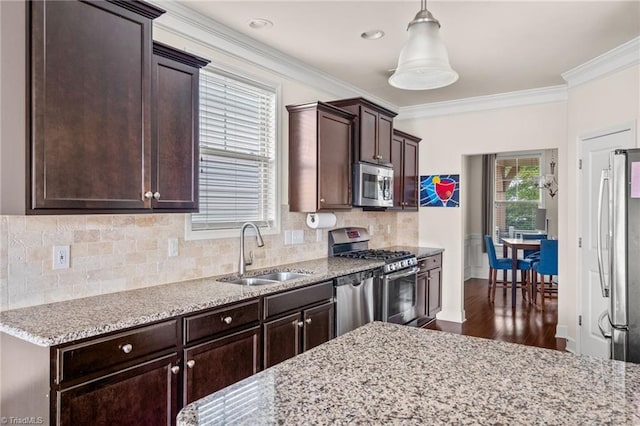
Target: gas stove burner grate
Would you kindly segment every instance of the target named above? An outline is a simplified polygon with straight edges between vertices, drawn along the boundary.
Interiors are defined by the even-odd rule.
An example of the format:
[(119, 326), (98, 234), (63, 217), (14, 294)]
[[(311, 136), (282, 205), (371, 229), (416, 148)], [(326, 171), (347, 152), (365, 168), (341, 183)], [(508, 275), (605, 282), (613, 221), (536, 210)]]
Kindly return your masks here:
[(414, 257), (409, 251), (402, 251), (380, 250), (369, 249), (367, 250), (362, 250), (336, 254), (336, 256), (343, 257), (358, 259), (380, 260), (389, 261), (394, 261), (401, 260), (407, 258)]

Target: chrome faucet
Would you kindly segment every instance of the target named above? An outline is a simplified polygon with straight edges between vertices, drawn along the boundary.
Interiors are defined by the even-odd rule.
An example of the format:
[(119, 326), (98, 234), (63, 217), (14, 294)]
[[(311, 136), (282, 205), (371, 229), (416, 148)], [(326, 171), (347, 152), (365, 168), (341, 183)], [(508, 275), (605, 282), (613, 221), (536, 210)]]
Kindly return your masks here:
[(258, 227), (254, 223), (248, 222), (243, 224), (241, 229), (240, 236), (240, 246), (239, 269), (239, 276), (242, 277), (246, 270), (246, 266), (252, 264), (253, 260), (253, 255), (251, 251), (250, 251), (248, 260), (245, 260), (244, 237), (245, 230), (249, 227), (252, 227), (256, 232), (256, 236), (258, 247), (264, 247), (264, 242)]

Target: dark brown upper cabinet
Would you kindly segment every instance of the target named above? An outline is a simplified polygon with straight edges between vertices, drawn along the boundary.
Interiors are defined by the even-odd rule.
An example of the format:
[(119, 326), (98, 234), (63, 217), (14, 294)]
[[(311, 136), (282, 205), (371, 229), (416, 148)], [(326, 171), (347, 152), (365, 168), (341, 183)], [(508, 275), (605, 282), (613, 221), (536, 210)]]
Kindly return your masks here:
[(391, 150), (391, 161), (394, 171), (394, 206), (388, 210), (417, 211), (419, 202), (419, 143), (421, 139), (398, 130), (394, 128)]
[(207, 65), (209, 61), (173, 48), (155, 41), (153, 45), (152, 92), (152, 123), (151, 166), (152, 170), (151, 181), (152, 194), (151, 207), (155, 209), (167, 209), (171, 211), (180, 211), (193, 212), (198, 210), (198, 183), (199, 141), (198, 136), (199, 124), (199, 69)]
[(286, 107), (289, 112), (289, 211), (308, 212), (342, 210), (350, 209), (352, 204), (351, 183), (351, 155), (353, 114), (320, 101), (306, 104)]
[(391, 162), (391, 146), (393, 126), (393, 119), (397, 114), (387, 109), (373, 103), (363, 98), (352, 98), (342, 100), (332, 101), (330, 104), (346, 110), (350, 112), (356, 116), (354, 128), (354, 141), (353, 150), (354, 162), (360, 161), (377, 164), (387, 164)]
[(160, 45), (154, 49), (152, 39), (152, 20), (165, 11), (143, 1), (34, 1), (29, 4), (29, 125), (27, 214), (104, 212), (188, 211), (197, 210), (197, 69), (205, 61)]

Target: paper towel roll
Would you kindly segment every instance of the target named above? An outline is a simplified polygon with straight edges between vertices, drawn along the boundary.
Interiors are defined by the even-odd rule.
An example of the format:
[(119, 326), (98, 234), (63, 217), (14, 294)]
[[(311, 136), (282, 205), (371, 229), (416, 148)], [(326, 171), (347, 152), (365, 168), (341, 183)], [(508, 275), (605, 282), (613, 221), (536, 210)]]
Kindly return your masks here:
[(336, 217), (334, 213), (308, 213), (306, 221), (307, 226), (313, 229), (330, 228), (335, 226), (336, 222)]

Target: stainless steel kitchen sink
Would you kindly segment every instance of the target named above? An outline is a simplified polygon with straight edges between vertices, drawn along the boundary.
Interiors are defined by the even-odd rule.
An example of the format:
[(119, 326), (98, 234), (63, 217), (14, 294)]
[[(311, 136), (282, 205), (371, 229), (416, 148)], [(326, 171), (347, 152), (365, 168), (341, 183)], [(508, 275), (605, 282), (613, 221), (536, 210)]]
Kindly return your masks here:
[(254, 277), (256, 278), (269, 280), (280, 281), (286, 281), (303, 277), (307, 276), (310, 274), (296, 272), (284, 271), (276, 272), (261, 275)]
[(274, 284), (279, 282), (286, 281), (311, 275), (307, 273), (284, 271), (278, 271), (251, 277), (228, 279), (222, 279), (221, 281), (227, 282), (232, 284), (247, 285), (259, 285)]

